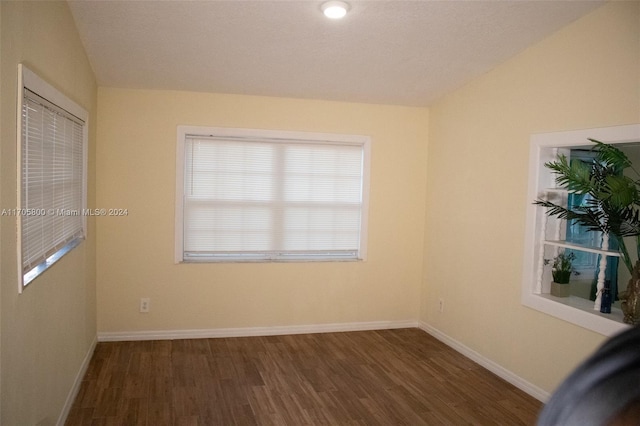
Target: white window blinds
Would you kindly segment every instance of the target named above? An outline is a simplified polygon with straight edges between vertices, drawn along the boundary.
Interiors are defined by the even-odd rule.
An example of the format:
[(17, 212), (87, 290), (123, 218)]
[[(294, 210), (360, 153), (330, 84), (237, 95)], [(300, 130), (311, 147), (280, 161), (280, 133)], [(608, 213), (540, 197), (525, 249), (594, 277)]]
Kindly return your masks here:
[(69, 250), (79, 243), (84, 237), (84, 220), (83, 216), (84, 198), (84, 121), (25, 87), (23, 93), (21, 109), (20, 184), (20, 200), (19, 207), (16, 211), (20, 232), (20, 250), (23, 279), (23, 286), (27, 284)]
[(360, 143), (343, 143), (288, 139), (256, 138), (244, 138), (186, 135), (184, 143), (183, 260), (296, 260), (356, 259), (361, 257), (363, 213), (364, 145)]

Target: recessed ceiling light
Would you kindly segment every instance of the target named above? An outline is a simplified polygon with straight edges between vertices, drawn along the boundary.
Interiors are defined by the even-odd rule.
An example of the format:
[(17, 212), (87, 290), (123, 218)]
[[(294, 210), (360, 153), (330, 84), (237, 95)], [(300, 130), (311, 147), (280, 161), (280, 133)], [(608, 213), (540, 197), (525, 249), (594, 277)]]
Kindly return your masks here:
[(334, 1), (329, 1), (322, 4), (321, 8), (325, 16), (331, 19), (340, 19), (344, 17), (349, 9), (349, 4), (345, 2), (341, 1), (333, 0)]

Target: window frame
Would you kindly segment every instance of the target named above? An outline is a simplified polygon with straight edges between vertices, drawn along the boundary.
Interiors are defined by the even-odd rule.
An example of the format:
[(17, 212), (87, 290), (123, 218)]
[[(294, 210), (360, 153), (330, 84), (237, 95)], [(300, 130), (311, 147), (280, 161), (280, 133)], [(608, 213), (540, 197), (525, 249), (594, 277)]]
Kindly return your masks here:
[[(62, 93), (23, 64), (18, 64), (17, 128), (17, 148), (16, 157), (17, 191), (16, 210), (17, 254), (19, 293), (22, 293), (27, 286), (64, 256), (86, 239), (87, 233), (86, 216), (83, 214), (87, 206), (87, 177), (89, 114), (85, 109)], [(24, 89), (26, 89), (58, 108), (82, 121), (82, 178), (81, 211), (75, 213), (81, 217), (81, 235), (70, 241), (37, 265), (25, 272), (23, 266), (22, 215), (18, 213), (29, 207), (24, 206), (22, 198), (23, 192), (22, 186), (23, 182), (22, 154), (23, 138), (25, 130), (22, 126), (22, 112), (25, 101)], [(43, 214), (56, 214), (49, 209)]]
[[(177, 130), (176, 159), (175, 237), (174, 260), (176, 264), (183, 263), (203, 263), (288, 262), (336, 262), (365, 261), (367, 257), (368, 215), (370, 180), (371, 137), (359, 135), (273, 130), (196, 126), (178, 125)], [(362, 146), (363, 151), (362, 180), (362, 196), (360, 224), (360, 243), (356, 258), (341, 256), (284, 255), (276, 257), (268, 257), (254, 256), (252, 252), (235, 256), (221, 256), (217, 259), (208, 257), (201, 260), (190, 259), (186, 260), (184, 252), (184, 213), (185, 163), (185, 144), (187, 136), (220, 137), (274, 140), (293, 140), (312, 143), (321, 143), (358, 145)]]
[(524, 248), (523, 271), (521, 287), (521, 303), (525, 306), (607, 336), (611, 336), (627, 328), (628, 324), (623, 323), (621, 313), (605, 314), (595, 311), (593, 302), (573, 296), (561, 300), (545, 293), (537, 294), (535, 290), (537, 277), (543, 272), (538, 269), (541, 244), (539, 240), (541, 222), (547, 218), (543, 208), (534, 205), (533, 202), (544, 189), (556, 187), (554, 174), (543, 165), (555, 159), (553, 149), (567, 149), (589, 145), (588, 139), (592, 138), (608, 144), (620, 144), (640, 141), (640, 124), (570, 131), (535, 134), (530, 137), (529, 167)]

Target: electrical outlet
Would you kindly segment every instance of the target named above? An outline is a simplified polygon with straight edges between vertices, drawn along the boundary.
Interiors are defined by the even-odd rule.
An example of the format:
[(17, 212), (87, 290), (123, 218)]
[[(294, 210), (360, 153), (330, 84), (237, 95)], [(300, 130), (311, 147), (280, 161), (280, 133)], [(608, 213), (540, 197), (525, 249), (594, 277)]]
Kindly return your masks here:
[(150, 298), (141, 298), (140, 301), (140, 305), (139, 312), (142, 313), (148, 313), (150, 310)]
[(444, 300), (445, 299), (441, 298), (439, 300), (439, 312), (444, 312)]

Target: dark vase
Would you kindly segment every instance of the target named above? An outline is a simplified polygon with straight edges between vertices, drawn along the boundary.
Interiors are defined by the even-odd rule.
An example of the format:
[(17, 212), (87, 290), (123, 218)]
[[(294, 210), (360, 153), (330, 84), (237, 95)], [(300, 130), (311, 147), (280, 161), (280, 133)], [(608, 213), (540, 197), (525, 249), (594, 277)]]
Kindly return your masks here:
[(601, 297), (601, 302), (600, 313), (611, 313), (611, 306), (612, 300), (610, 286), (610, 280), (605, 280), (604, 286)]
[(554, 282), (561, 284), (566, 284), (570, 283), (571, 271), (561, 271), (557, 270), (552, 272)]

